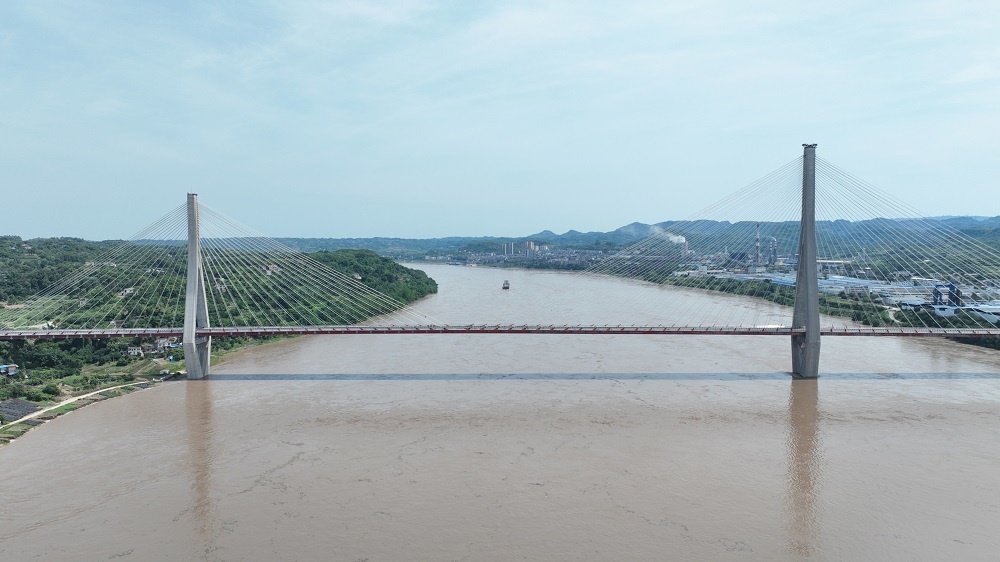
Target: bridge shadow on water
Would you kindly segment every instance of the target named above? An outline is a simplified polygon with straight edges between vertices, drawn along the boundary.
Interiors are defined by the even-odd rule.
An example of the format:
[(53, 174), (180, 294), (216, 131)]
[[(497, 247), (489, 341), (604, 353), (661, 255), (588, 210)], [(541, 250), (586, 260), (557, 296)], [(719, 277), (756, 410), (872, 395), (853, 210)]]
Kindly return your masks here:
[[(824, 473), (828, 454), (825, 450), (819, 380), (794, 380), (788, 372), (762, 373), (610, 373), (460, 374), (218, 374), (209, 376), (207, 380), (230, 381), (310, 381), (389, 380), (393, 381), (560, 380), (581, 380), (772, 381), (790, 381), (785, 416), (787, 427), (784, 446), (785, 459), (784, 522), (788, 550), (800, 557), (809, 558), (823, 553), (821, 516)], [(213, 411), (212, 384), (186, 384), (186, 399), (191, 480), (191, 509), (193, 529), (206, 552), (216, 550), (221, 518), (216, 512), (219, 499), (214, 493), (215, 435)], [(1000, 373), (824, 373), (820, 380), (1000, 380)]]
[[(715, 381), (793, 380), (790, 372), (771, 372), (767, 373), (530, 373), (526, 374), (474, 373), (433, 374), (423, 373), (366, 374), (362, 373), (329, 374), (211, 374), (206, 379), (214, 381), (269, 380), (292, 381), (296, 380), (311, 381), (321, 380), (340, 381), (362, 380), (381, 381), (466, 381), (489, 380), (693, 380)], [(819, 380), (1000, 380), (1000, 373), (823, 373)]]

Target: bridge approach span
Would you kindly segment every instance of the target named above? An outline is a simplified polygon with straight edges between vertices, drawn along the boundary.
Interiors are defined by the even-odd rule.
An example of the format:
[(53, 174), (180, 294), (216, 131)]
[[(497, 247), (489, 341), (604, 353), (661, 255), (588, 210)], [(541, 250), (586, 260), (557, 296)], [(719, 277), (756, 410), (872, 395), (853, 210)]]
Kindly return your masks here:
[[(788, 336), (802, 334), (805, 329), (784, 326), (741, 327), (669, 326), (576, 326), (554, 325), (401, 325), (375, 326), (303, 326), (219, 327), (198, 329), (197, 337), (251, 337), (305, 335), (395, 335), (500, 334), (551, 335), (665, 335)], [(85, 330), (70, 329), (0, 331), (0, 341), (45, 339), (44, 340), (102, 338), (149, 338), (182, 337), (183, 327), (152, 328)], [(836, 327), (821, 329), (822, 336), (953, 337), (1000, 337), (1000, 329), (911, 327)]]

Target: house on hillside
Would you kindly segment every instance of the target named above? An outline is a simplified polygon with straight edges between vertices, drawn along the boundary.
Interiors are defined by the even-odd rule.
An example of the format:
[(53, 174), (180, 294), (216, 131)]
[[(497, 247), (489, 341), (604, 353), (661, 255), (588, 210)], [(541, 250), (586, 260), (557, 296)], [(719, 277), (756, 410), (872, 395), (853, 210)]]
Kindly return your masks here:
[(163, 338), (156, 339), (154, 343), (156, 352), (161, 353), (170, 348), (171, 344), (175, 343), (177, 338), (173, 337)]

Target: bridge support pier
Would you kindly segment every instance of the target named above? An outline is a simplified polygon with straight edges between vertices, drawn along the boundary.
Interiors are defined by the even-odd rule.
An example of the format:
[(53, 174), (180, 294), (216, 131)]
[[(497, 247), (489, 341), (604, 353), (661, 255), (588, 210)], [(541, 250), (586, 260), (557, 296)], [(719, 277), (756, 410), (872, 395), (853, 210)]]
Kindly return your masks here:
[(187, 380), (204, 378), (209, 372), (210, 368), (211, 336), (197, 336), (197, 331), (202, 328), (208, 328), (209, 324), (203, 266), (200, 249), (200, 235), (197, 194), (189, 193), (187, 197), (188, 237), (188, 257), (183, 342)]
[(815, 227), (815, 156), (816, 144), (804, 144), (802, 195), (802, 210), (800, 226), (800, 238), (792, 328), (805, 328), (805, 333), (791, 335), (792, 371), (794, 378), (817, 378), (819, 374), (820, 338), (819, 301), (816, 236)]

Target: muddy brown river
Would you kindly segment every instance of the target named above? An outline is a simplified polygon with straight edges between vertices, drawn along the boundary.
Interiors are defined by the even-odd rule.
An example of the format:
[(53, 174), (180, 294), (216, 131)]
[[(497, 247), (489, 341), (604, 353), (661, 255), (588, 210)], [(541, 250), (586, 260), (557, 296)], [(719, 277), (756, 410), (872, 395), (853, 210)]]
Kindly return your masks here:
[[(1000, 353), (944, 341), (915, 338), (824, 338), (820, 381), (790, 381), (788, 337), (420, 335), (416, 336), (321, 336), (286, 340), (232, 354), (206, 381), (171, 383), (88, 407), (36, 428), (0, 451), (0, 560), (728, 560), (810, 559), (997, 560), (1000, 546)], [(704, 308), (665, 309), (656, 303), (670, 289), (556, 273), (425, 265), (442, 289), (417, 307), (444, 322), (643, 323)], [(734, 296), (693, 296), (732, 314), (750, 314)]]

